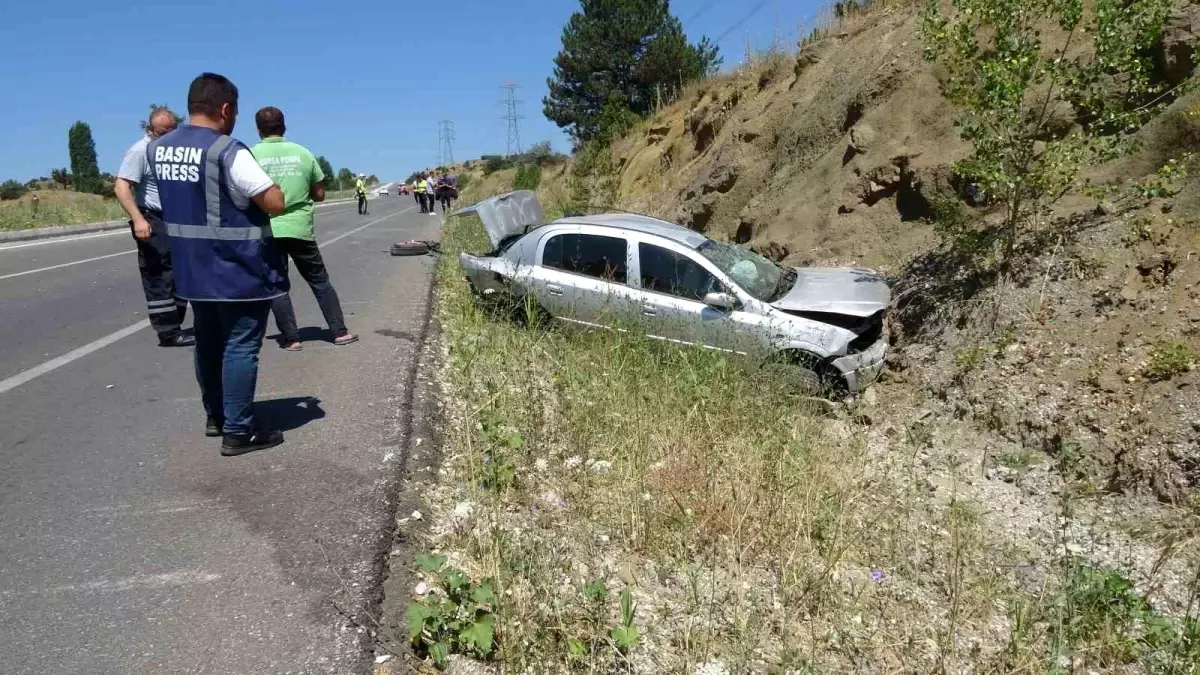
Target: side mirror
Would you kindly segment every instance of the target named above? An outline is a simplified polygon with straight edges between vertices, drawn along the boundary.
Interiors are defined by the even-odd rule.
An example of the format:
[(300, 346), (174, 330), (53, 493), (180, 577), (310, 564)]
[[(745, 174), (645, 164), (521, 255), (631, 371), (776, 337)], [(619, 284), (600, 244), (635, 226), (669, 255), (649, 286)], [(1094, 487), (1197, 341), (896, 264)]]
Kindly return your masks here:
[(732, 295), (728, 293), (713, 292), (705, 295), (703, 302), (708, 306), (715, 309), (726, 312), (734, 310), (738, 304), (736, 298)]

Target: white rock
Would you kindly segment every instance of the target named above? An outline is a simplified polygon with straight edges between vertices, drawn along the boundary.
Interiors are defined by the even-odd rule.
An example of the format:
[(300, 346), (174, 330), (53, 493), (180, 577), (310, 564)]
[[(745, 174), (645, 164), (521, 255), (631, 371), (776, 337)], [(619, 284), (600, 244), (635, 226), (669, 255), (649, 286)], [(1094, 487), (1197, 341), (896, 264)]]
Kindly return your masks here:
[(391, 659), (393, 655), (386, 654), (375, 657), (374, 661), (376, 665), (385, 663)]
[(567, 504), (563, 498), (554, 491), (549, 491), (540, 495), (540, 500), (546, 505), (561, 509), (566, 508)]
[(429, 593), (430, 587), (428, 583), (424, 582), (420, 582), (415, 586), (414, 593), (418, 596), (423, 596)]
[(699, 665), (698, 665), (692, 675), (730, 675), (731, 671), (725, 664), (717, 660), (711, 660)]
[(456, 504), (453, 511), (453, 518), (457, 521), (465, 521), (469, 519), (473, 513), (474, 507), (473, 503), (464, 501)]
[(543, 473), (548, 470), (548, 464), (547, 460), (543, 458), (540, 458), (535, 461), (534, 466), (535, 470), (540, 473)]
[(413, 512), (410, 516), (411, 520), (419, 521), (423, 519), (422, 513), (418, 510)]
[(590, 464), (589, 469), (592, 473), (601, 474), (608, 473), (612, 468), (612, 461), (600, 460)]
[(568, 458), (564, 462), (564, 468), (568, 470), (572, 470), (580, 466), (583, 461), (581, 457), (577, 456), (573, 456)]

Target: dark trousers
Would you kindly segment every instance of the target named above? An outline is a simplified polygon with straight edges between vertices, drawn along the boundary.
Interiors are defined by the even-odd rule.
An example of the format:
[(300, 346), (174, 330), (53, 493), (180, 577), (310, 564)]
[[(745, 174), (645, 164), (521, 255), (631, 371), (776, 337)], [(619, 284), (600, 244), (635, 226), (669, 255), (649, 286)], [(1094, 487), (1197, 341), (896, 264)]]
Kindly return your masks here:
[(418, 198), (420, 205), (420, 209), (421, 213), (426, 213), (429, 209), (429, 197), (427, 193), (422, 192), (418, 194)]
[[(331, 283), (316, 241), (277, 237), (274, 242), (284, 261), (285, 271), (289, 256), (299, 273), (311, 288), (329, 328), (335, 335), (347, 329), (337, 293)], [(299, 340), (299, 329), (290, 296), (285, 294), (271, 301), (271, 309), (275, 317), (276, 324), (285, 342), (294, 342)]]
[(365, 195), (359, 194), (357, 197), (357, 203), (358, 211), (359, 215), (365, 215), (367, 212), (367, 199)]
[(138, 254), (138, 265), (147, 305), (147, 312), (151, 325), (161, 339), (168, 339), (179, 333), (186, 314), (187, 301), (176, 298), (169, 240), (165, 224), (160, 213), (143, 208), (142, 212), (151, 227), (151, 237), (145, 241), (134, 238)]
[(443, 213), (448, 212), (452, 199), (451, 195), (449, 191), (445, 191), (438, 195), (438, 199), (440, 202), (442, 207)]
[(211, 417), (223, 421), (223, 432), (227, 434), (247, 434), (255, 431), (253, 407), (260, 351), (266, 328), (270, 301), (211, 301), (193, 302), (196, 345), (195, 350), (195, 370), (205, 411)]

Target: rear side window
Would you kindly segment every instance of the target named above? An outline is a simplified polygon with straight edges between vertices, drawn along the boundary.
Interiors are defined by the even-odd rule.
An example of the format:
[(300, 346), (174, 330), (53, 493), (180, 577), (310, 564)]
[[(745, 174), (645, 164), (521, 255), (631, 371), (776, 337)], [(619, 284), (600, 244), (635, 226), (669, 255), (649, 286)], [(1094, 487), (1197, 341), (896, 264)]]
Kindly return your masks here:
[(619, 283), (627, 283), (627, 270), (626, 259), (627, 243), (624, 238), (572, 233), (556, 235), (550, 238), (544, 247), (542, 265), (549, 267)]
[(700, 265), (688, 257), (667, 249), (642, 242), (639, 246), (639, 252), (642, 287), (646, 290), (667, 294), (691, 300), (702, 301), (708, 293), (723, 291), (721, 285), (715, 277)]

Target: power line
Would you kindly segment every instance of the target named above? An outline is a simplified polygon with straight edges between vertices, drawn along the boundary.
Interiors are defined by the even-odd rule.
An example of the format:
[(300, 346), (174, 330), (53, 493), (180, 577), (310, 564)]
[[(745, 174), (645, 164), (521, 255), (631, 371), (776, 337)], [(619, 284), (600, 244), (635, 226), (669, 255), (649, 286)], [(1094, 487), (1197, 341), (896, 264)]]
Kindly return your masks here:
[(453, 149), (454, 135), (454, 124), (452, 120), (440, 120), (439, 125), (439, 164), (444, 167), (448, 167), (454, 163)]
[(516, 99), (516, 90), (520, 87), (516, 83), (510, 82), (501, 87), (506, 90), (505, 98), (501, 103), (506, 106), (506, 115), (502, 117), (507, 123), (506, 157), (521, 153), (521, 148), (518, 121), (525, 118), (517, 113), (517, 104), (524, 102)]
[(717, 4), (717, 0), (707, 0), (689, 17), (682, 23), (689, 24), (694, 21)]
[(746, 14), (729, 28), (711, 41), (715, 44), (718, 43), (723, 39), (743, 25), (751, 18), (769, 4), (772, 0), (763, 0), (758, 3)]

